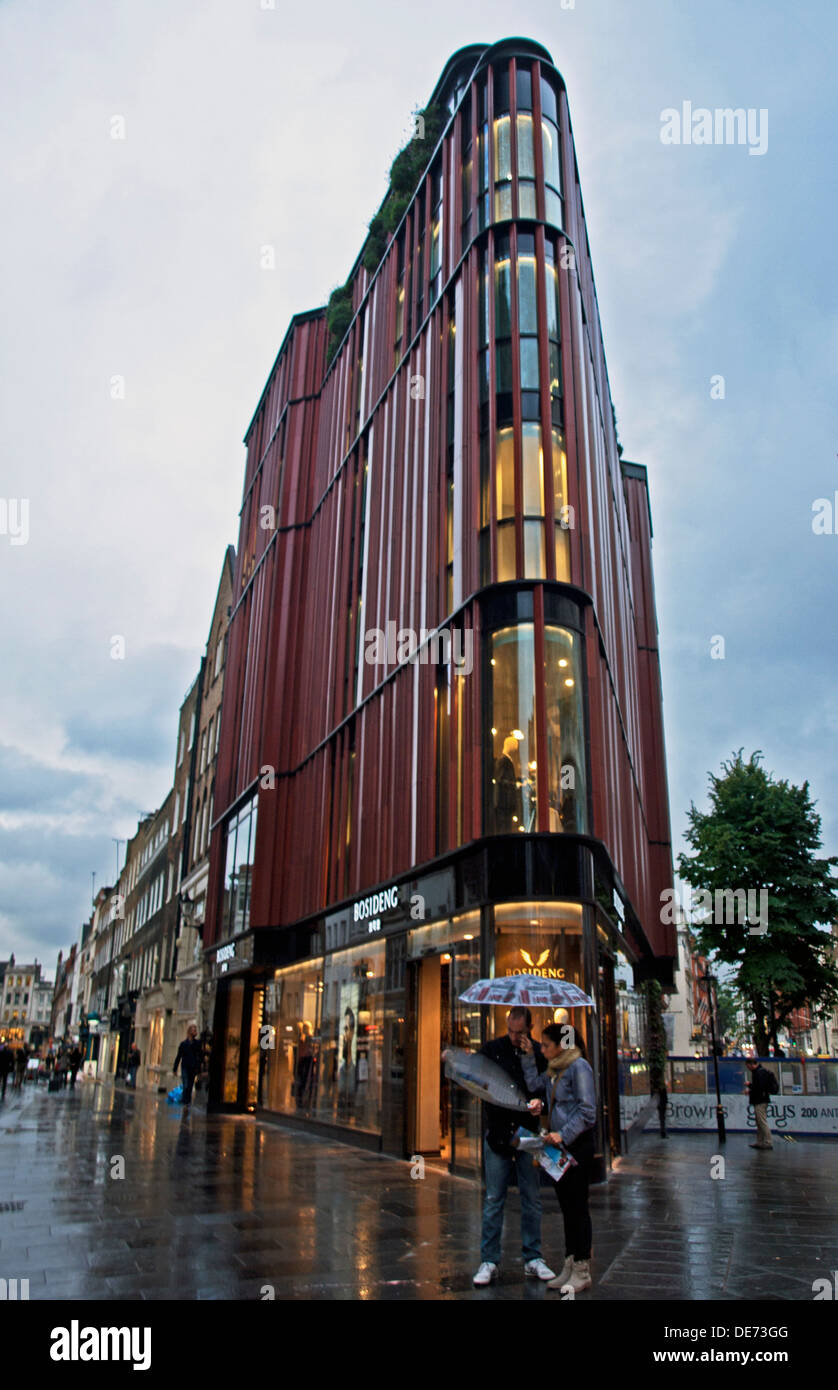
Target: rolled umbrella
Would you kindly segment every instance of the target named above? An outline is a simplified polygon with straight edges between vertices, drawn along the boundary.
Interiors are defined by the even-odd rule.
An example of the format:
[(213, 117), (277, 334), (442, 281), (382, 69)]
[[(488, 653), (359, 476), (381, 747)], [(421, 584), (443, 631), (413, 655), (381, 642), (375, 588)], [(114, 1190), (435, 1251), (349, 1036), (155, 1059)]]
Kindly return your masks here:
[(532, 1007), (596, 1008), (594, 1000), (580, 988), (569, 981), (524, 974), (519, 975), (479, 980), (458, 997), (464, 1002), (488, 1006), (513, 1006), (518, 1005)]

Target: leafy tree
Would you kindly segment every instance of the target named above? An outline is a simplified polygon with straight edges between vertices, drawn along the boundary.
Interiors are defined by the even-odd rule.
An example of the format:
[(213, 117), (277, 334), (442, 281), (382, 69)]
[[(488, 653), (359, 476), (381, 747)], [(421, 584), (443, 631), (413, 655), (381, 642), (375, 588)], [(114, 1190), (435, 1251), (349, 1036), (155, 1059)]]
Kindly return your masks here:
[[(712, 894), (715, 911), (693, 923), (702, 952), (737, 968), (730, 981), (744, 998), (754, 1019), (754, 1043), (760, 1055), (767, 1055), (769, 1038), (779, 1055), (778, 1032), (794, 1009), (808, 1002), (817, 1018), (826, 1018), (838, 1001), (838, 973), (832, 959), (830, 934), (818, 929), (838, 916), (838, 882), (830, 874), (838, 859), (816, 857), (821, 845), (821, 820), (809, 795), (808, 781), (799, 788), (784, 780), (777, 781), (760, 766), (761, 754), (756, 750), (745, 763), (741, 750), (722, 766), (722, 776), (710, 775), (710, 811), (700, 812), (691, 804), (686, 840), (694, 853), (679, 855), (679, 875), (694, 888)], [(724, 920), (741, 914), (720, 911), (721, 901), (716, 895), (737, 890), (767, 891), (767, 922), (762, 932), (751, 931), (745, 922)]]
[(742, 1002), (739, 993), (730, 983), (718, 981), (714, 988), (717, 1006), (717, 1021), (720, 1038), (735, 1039), (738, 1030), (737, 1015)]

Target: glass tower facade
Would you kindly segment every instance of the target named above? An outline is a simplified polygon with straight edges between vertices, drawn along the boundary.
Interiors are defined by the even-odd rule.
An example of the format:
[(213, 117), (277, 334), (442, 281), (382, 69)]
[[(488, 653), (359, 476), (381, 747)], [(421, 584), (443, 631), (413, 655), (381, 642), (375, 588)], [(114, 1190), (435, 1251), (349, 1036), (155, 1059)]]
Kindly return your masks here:
[(214, 981), (219, 1062), (214, 1100), (352, 1130), (360, 1141), (392, 1152), (440, 1154), (460, 1169), (478, 1169), (480, 1120), (477, 1103), (449, 1090), (438, 1061), (446, 1042), (474, 1048), (503, 1025), (502, 1013), (466, 1007), (458, 998), (477, 977), (531, 970), (573, 980), (592, 995), (598, 1007), (574, 1017), (598, 1076), (602, 1105), (598, 1139), (604, 1167), (620, 1146), (616, 1076), (622, 1037), (614, 986), (614, 966), (670, 982), (675, 937), (660, 915), (661, 894), (671, 885), (671, 859), (646, 472), (619, 457), (565, 87), (546, 49), (518, 39), (462, 49), (450, 59), (430, 100), (443, 129), (376, 266), (360, 255), (350, 275), (351, 321), (339, 341), (324, 309), (295, 316), (250, 423), (218, 766), (205, 949)]

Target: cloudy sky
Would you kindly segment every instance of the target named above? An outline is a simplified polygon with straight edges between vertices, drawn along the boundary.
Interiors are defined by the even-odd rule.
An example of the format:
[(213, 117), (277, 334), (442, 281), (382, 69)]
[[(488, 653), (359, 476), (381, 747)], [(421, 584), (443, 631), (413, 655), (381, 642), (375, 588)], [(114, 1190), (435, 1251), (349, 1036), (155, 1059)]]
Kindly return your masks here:
[[(838, 28), (835, 0), (634, 0), (502, 4), (427, 0), (419, 7), (248, 0), (28, 3), (0, 4), (0, 152), (3, 172), (0, 490), (0, 955), (36, 956), (51, 966), (89, 912), (91, 880), (112, 882), (116, 849), (171, 785), (178, 708), (201, 659), (225, 546), (236, 539), (246, 428), (291, 314), (321, 304), (349, 270), (384, 191), (390, 162), (453, 49), (521, 33), (546, 45), (567, 82), (612, 387), (625, 456), (649, 466), (674, 839), (680, 846), (689, 802), (704, 802), (708, 772), (737, 748), (760, 749), (777, 775), (812, 783), (829, 853), (838, 853), (838, 714), (835, 607), (838, 535), (814, 535), (812, 503), (838, 491), (838, 308), (834, 58)], [(660, 112), (682, 104), (768, 110), (768, 151), (756, 157), (740, 146), (663, 146)], [(276, 269), (261, 269), (260, 248), (275, 247)], [(23, 539), (18, 499), (28, 499), (28, 540)], [(725, 399), (710, 399), (714, 375), (725, 377)], [(724, 660), (711, 659), (712, 638), (724, 637)], [(124, 639), (125, 660), (112, 660), (113, 638)]]

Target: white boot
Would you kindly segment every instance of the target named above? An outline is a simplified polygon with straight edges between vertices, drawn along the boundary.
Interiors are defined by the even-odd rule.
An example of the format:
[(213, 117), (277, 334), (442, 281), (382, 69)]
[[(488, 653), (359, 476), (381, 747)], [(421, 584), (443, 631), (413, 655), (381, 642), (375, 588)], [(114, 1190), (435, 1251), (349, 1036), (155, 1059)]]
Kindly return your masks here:
[(568, 1255), (561, 1270), (557, 1276), (546, 1285), (551, 1289), (561, 1289), (567, 1282), (571, 1276), (573, 1265), (573, 1257)]
[(574, 1259), (571, 1274), (565, 1284), (565, 1288), (572, 1290), (574, 1295), (591, 1288), (592, 1284), (589, 1260), (579, 1261)]

